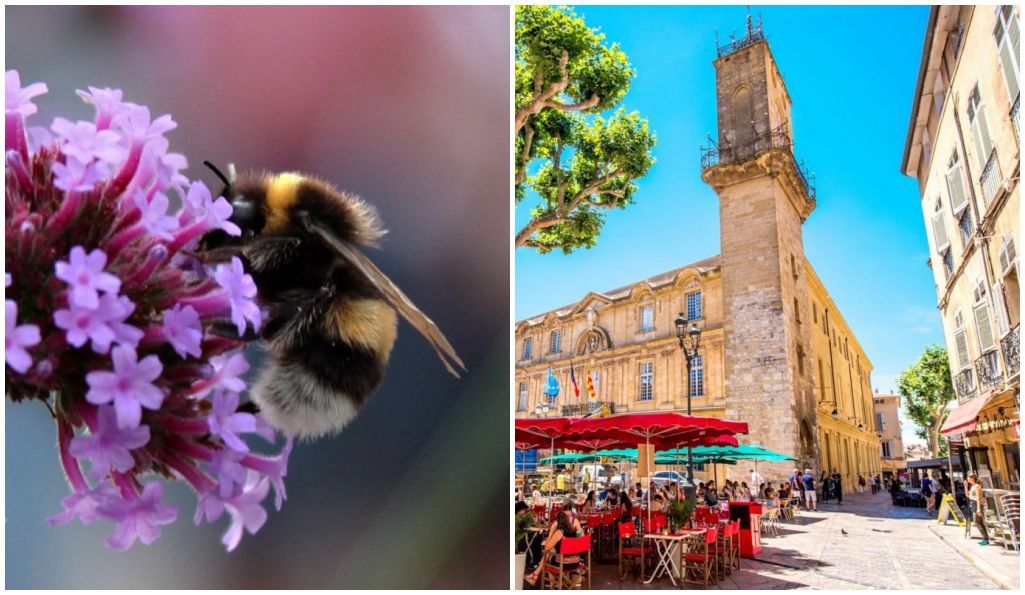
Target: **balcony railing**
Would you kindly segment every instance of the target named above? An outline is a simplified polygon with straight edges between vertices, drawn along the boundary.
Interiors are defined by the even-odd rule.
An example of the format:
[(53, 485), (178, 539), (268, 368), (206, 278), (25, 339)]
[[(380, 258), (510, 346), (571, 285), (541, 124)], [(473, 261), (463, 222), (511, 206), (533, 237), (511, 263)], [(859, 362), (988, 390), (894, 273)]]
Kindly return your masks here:
[(983, 391), (1001, 382), (1002, 376), (999, 367), (998, 355), (995, 349), (984, 354), (975, 361), (975, 370), (977, 377), (979, 390)]
[(717, 57), (721, 58), (740, 50), (755, 44), (759, 41), (764, 40), (765, 36), (760, 23), (757, 27), (750, 26), (745, 36), (739, 39), (735, 39), (724, 45), (717, 45)]
[(814, 175), (809, 172), (803, 161), (799, 162), (793, 152), (793, 144), (789, 135), (782, 125), (763, 134), (758, 134), (752, 139), (742, 144), (728, 144), (716, 145), (713, 141), (710, 146), (701, 148), (702, 152), (701, 165), (702, 171), (715, 166), (737, 163), (751, 159), (771, 149), (784, 149), (794, 161), (795, 168), (803, 188), (810, 199), (815, 200)]
[(954, 376), (954, 385), (958, 398), (959, 402), (965, 401), (974, 396), (976, 389), (973, 377), (973, 371), (970, 367)]
[(602, 402), (573, 403), (561, 406), (561, 414), (565, 417), (582, 417), (590, 414), (595, 411), (600, 410), (603, 405), (607, 406), (610, 413), (615, 413), (615, 404), (612, 402)]
[(1012, 329), (1001, 341), (1001, 348), (1003, 355), (1005, 367), (1009, 379), (1020, 373), (1019, 349), (1020, 351), (1020, 324)]
[(987, 162), (980, 177), (984, 197), (984, 201), (987, 206), (993, 201), (1001, 185), (1003, 180), (996, 154), (995, 147), (991, 152)]

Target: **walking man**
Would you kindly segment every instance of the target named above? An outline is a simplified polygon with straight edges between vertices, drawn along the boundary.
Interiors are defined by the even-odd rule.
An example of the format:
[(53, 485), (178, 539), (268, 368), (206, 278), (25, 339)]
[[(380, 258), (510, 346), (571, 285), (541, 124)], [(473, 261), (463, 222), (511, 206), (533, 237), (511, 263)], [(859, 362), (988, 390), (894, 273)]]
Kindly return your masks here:
[(817, 504), (815, 478), (810, 468), (807, 468), (801, 480), (802, 491), (804, 492), (805, 500), (805, 508), (808, 510), (817, 511)]
[(832, 479), (832, 485), (837, 502), (838, 505), (842, 505), (843, 494), (842, 483), (842, 477), (839, 472), (835, 470)]

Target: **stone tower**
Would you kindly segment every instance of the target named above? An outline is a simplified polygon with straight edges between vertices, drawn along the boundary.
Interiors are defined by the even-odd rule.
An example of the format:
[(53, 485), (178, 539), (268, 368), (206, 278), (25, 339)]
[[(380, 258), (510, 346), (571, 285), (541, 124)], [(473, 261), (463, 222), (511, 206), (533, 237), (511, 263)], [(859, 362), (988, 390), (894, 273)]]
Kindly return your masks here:
[[(811, 319), (801, 225), (815, 207), (814, 191), (794, 156), (790, 115), (790, 98), (760, 26), (753, 27), (749, 19), (746, 36), (719, 48), (715, 65), (718, 121), (718, 144), (703, 151), (702, 177), (719, 195), (724, 321), (726, 418), (749, 421), (750, 434), (743, 440), (800, 458), (801, 467), (814, 467), (818, 459), (816, 407), (811, 355)], [(796, 463), (759, 464), (759, 471), (772, 482), (788, 476)]]

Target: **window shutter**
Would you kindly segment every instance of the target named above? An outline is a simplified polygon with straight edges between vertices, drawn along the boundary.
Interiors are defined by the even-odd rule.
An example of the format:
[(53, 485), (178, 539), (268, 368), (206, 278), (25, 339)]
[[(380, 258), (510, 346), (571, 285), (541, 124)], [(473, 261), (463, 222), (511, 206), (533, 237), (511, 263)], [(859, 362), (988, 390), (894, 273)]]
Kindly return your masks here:
[(975, 106), (975, 115), (970, 126), (975, 143), (976, 151), (976, 160), (980, 172), (985, 168), (992, 150), (992, 143), (988, 129), (984, 106), (980, 103)]
[(957, 354), (956, 352), (959, 369), (965, 369), (969, 367), (970, 363), (965, 332), (962, 327), (955, 332), (955, 343)]
[(1009, 321), (1004, 297), (1002, 284), (998, 282), (994, 288), (993, 295), (993, 307), (996, 314), (998, 332), (1001, 337), (1009, 331)]
[[(1013, 56), (1017, 59), (1020, 55), (1020, 41), (1019, 20), (1012, 8), (1009, 12), (1007, 33), (1013, 52)], [(1020, 69), (1020, 62), (1016, 61), (1015, 63)], [(1016, 68), (1015, 73), (1019, 72)]]
[(1009, 274), (1012, 268), (1016, 263), (1016, 255), (1013, 237), (1006, 236), (1000, 247), (998, 255), (1001, 269), (1001, 275), (1005, 276)]
[(991, 324), (989, 310), (987, 302), (983, 301), (975, 306), (974, 310), (980, 353), (985, 353), (995, 347), (995, 342)]
[(933, 218), (933, 225), (935, 248), (937, 253), (941, 253), (949, 247), (949, 241), (942, 217), (942, 211), (934, 213)]
[[(1012, 53), (1012, 46), (1018, 47), (1018, 42), (1012, 43), (1008, 40), (1004, 42), (999, 50), (1000, 61), (1011, 103), (1018, 97), (1019, 93), (1018, 69), (1015, 63)], [(1012, 25), (1017, 36), (1017, 21), (1015, 18)], [(1016, 55), (1018, 49), (1013, 49)]]
[(946, 181), (952, 210), (955, 216), (967, 206), (967, 199), (961, 167), (959, 161), (946, 173)]

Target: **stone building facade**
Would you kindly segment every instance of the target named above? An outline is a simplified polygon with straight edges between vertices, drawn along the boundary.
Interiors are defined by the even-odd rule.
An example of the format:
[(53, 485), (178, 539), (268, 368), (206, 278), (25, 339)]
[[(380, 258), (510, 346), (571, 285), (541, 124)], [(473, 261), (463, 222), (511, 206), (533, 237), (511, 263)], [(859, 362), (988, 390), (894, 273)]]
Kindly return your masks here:
[(918, 181), (940, 313), (958, 405), (950, 414), (943, 430), (968, 466), (994, 487), (1017, 487), (1019, 479), (1020, 294), (1017, 249), (1020, 243), (1020, 6), (934, 6), (930, 13), (901, 171)]
[[(587, 410), (585, 374), (594, 374), (599, 401), (607, 401), (614, 412), (685, 411), (689, 391), (693, 414), (748, 421), (751, 433), (742, 440), (796, 456), (802, 466), (843, 473), (846, 487), (855, 486), (858, 475), (879, 472), (879, 445), (871, 423), (871, 363), (804, 255), (801, 225), (815, 207), (814, 189), (793, 154), (789, 97), (764, 35), (752, 26), (745, 37), (719, 49), (716, 62), (719, 142), (702, 156), (702, 178), (719, 193), (722, 254), (610, 291), (589, 293), (578, 302), (517, 323), (514, 403), (517, 417), (531, 416), (542, 398), (549, 366), (564, 390), (554, 405), (558, 415), (578, 415)], [(674, 321), (679, 313), (702, 326), (700, 358), (687, 378), (685, 359), (678, 345)], [(759, 471), (772, 481), (788, 476), (795, 464), (759, 464)], [(581, 399), (574, 398), (570, 381), (571, 367), (581, 388)]]
[(902, 437), (902, 430), (899, 415), (901, 401), (899, 395), (881, 394), (877, 392), (873, 397), (874, 416), (873, 426), (880, 440), (880, 455), (883, 474), (892, 477), (896, 477), (899, 471), (905, 468), (904, 447)]

